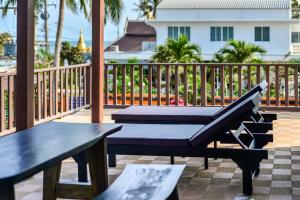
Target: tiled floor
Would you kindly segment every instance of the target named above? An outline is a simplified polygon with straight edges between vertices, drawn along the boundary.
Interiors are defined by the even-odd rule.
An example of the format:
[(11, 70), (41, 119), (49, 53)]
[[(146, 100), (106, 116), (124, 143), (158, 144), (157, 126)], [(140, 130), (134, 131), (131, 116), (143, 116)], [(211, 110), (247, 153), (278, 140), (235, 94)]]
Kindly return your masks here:
[[(209, 170), (203, 170), (203, 158), (176, 158), (176, 163), (185, 163), (187, 166), (181, 179), (179, 185), (179, 189), (180, 199), (188, 200), (205, 199), (209, 200), (232, 199), (253, 199), (257, 200), (261, 199), (284, 200), (300, 199), (300, 113), (279, 113), (279, 120), (274, 123), (274, 143), (269, 145), (269, 160), (262, 161), (260, 177), (255, 178), (253, 183), (254, 187), (254, 195), (248, 198), (241, 195), (242, 188), (241, 183), (241, 171), (231, 160), (221, 159), (215, 160), (211, 159), (209, 162)], [(41, 173), (26, 181), (16, 185), (16, 193), (17, 199), (28, 200), (37, 200), (42, 198), (42, 173)], [(169, 163), (169, 158), (165, 157), (145, 156), (118, 156), (118, 168), (109, 168), (109, 175), (110, 182), (114, 180), (122, 170), (125, 165), (129, 163), (147, 163), (164, 164)], [(72, 160), (64, 161), (61, 179), (76, 179), (77, 168)], [(85, 111), (74, 115), (63, 118), (62, 121), (81, 122), (89, 122), (89, 111)], [(113, 110), (106, 110), (106, 122), (110, 121), (110, 115)]]

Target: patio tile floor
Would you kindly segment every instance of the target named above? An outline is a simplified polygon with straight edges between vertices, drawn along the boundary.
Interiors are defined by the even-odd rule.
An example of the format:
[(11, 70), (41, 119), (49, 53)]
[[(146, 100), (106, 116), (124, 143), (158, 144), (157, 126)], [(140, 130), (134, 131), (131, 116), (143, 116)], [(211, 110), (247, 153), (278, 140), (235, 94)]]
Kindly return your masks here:
[[(204, 171), (204, 165), (203, 158), (176, 158), (176, 164), (186, 164), (187, 166), (179, 183), (179, 191), (180, 199), (189, 200), (195, 200), (199, 199), (208, 200), (233, 199), (277, 200), (295, 200), (300, 199), (300, 113), (290, 113), (279, 113), (279, 120), (274, 123), (274, 142), (268, 146), (269, 150), (269, 159), (262, 162), (261, 167), (261, 174), (253, 181), (254, 191), (254, 195), (251, 197), (242, 196), (241, 170), (231, 160), (225, 159), (209, 159), (209, 169)], [(32, 178), (16, 185), (16, 199), (25, 200), (37, 200), (42, 199), (42, 173), (36, 175)], [(169, 163), (169, 157), (143, 156), (118, 156), (118, 164), (116, 168), (109, 168), (109, 178), (110, 184), (121, 172), (125, 165), (130, 163), (165, 164)], [(72, 159), (64, 161), (61, 179), (68, 180), (76, 179), (77, 168)], [(89, 122), (89, 118), (90, 112), (87, 110), (61, 119), (60, 121), (77, 122)], [(110, 114), (115, 110), (106, 110), (105, 120), (110, 123)]]

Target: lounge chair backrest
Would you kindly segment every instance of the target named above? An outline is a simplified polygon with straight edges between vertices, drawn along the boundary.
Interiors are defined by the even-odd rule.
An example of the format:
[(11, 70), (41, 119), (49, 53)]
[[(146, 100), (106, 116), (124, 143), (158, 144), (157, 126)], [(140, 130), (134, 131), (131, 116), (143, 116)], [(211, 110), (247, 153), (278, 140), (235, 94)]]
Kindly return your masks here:
[(223, 134), (228, 131), (232, 129), (232, 127), (237, 126), (235, 125), (240, 125), (243, 120), (245, 117), (257, 112), (257, 106), (261, 100), (262, 95), (258, 92), (256, 93), (237, 105), (227, 112), (220, 116), (200, 130), (190, 138), (190, 141), (193, 146), (200, 145), (198, 144), (206, 145), (210, 143), (214, 140), (215, 136), (219, 134)]
[(253, 88), (245, 94), (229, 105), (225, 107), (218, 112), (214, 115), (214, 119), (218, 118), (220, 116), (230, 110), (234, 107), (242, 102), (246, 99), (248, 98), (257, 92), (263, 93), (267, 88), (268, 84), (266, 81), (264, 81), (262, 82)]

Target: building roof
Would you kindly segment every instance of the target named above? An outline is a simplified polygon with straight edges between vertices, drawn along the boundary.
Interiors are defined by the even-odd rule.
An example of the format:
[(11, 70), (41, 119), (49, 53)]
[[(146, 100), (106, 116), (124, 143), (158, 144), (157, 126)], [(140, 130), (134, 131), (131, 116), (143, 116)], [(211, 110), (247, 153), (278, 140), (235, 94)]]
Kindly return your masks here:
[(291, 5), (291, 4), (290, 0), (184, 0), (180, 1), (176, 0), (164, 0), (158, 5), (158, 9), (267, 9), (289, 9)]
[(105, 50), (106, 51), (114, 51), (112, 46), (118, 46), (119, 51), (124, 52), (131, 52), (142, 51), (142, 48), (143, 42), (156, 42), (156, 32), (154, 28), (143, 21), (127, 21), (127, 23), (125, 27), (125, 34), (120, 38), (109, 45)]

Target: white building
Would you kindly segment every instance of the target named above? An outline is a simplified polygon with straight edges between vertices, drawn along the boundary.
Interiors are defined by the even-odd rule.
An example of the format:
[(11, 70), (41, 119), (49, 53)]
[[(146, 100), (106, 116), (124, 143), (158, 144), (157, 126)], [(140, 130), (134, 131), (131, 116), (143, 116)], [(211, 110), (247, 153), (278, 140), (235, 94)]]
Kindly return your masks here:
[(167, 38), (177, 38), (181, 33), (185, 34), (189, 37), (191, 42), (198, 44), (201, 47), (204, 60), (210, 60), (217, 51), (224, 46), (229, 39), (243, 40), (249, 42), (262, 46), (268, 51), (263, 60), (276, 61), (288, 59), (292, 55), (300, 55), (300, 29), (299, 20), (291, 18), (291, 0), (180, 0), (163, 0), (158, 6), (156, 19), (147, 22), (155, 28), (157, 35), (157, 45), (164, 44)]

